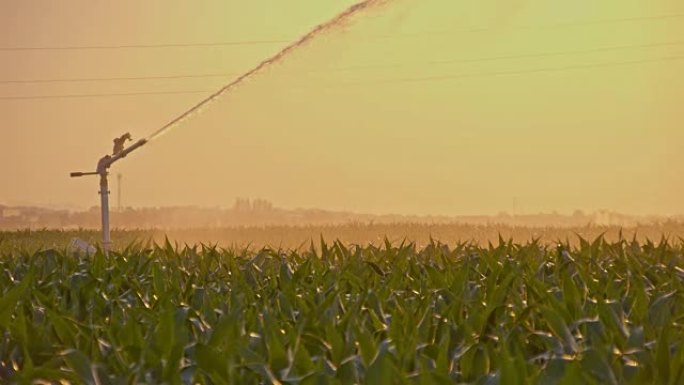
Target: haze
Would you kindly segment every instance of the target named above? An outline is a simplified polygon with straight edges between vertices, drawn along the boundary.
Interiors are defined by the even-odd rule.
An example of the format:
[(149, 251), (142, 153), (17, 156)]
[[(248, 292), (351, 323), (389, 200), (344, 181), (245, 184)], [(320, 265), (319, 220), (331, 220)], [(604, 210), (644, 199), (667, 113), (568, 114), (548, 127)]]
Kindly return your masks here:
[[(553, 0), (398, 0), (365, 14), (308, 45), (277, 67), (265, 72), (117, 165), (112, 173), (122, 173), (125, 206), (230, 206), (236, 197), (263, 197), (282, 207), (313, 207), (374, 213), (433, 214), (490, 214), (503, 210), (523, 212), (609, 209), (634, 214), (672, 214), (684, 212), (684, 162), (681, 157), (684, 87), (684, 3), (674, 0)], [(0, 47), (69, 47), (247, 42), (251, 44), (144, 48), (0, 50), (0, 203), (89, 207), (97, 204), (97, 179), (68, 179), (70, 171), (91, 171), (100, 157), (111, 150), (111, 139), (127, 131), (141, 139), (229, 81), (354, 2), (341, 0), (235, 1), (28, 1), (0, 2)], [(7, 81), (46, 79), (138, 78), (225, 73), (225, 77), (17, 83)], [(33, 96), (92, 95), (68, 98), (33, 98)], [(150, 93), (145, 95), (92, 96), (124, 93)]]

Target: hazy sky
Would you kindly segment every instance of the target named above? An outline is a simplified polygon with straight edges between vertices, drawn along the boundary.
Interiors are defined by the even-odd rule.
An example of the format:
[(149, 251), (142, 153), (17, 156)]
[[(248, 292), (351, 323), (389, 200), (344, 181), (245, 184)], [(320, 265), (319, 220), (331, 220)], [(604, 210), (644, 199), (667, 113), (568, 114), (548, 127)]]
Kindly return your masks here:
[[(317, 207), (379, 213), (454, 214), (610, 209), (630, 213), (684, 213), (684, 158), (680, 155), (684, 137), (684, 4), (679, 0), (398, 0), (357, 18), (307, 46), (281, 64), (254, 79), (115, 167), (123, 176), (124, 204), (134, 206), (186, 205), (230, 206), (236, 197), (264, 197), (283, 207)], [(231, 79), (354, 2), (342, 0), (266, 0), (236, 1), (124, 0), (101, 2), (88, 0), (0, 1), (0, 47), (64, 47), (253, 42), (240, 45), (132, 48), (0, 50), (0, 202), (87, 207), (98, 203), (96, 178), (68, 179), (68, 172), (93, 170), (98, 158), (111, 150), (111, 138), (129, 130), (135, 139), (146, 136)], [(225, 73), (218, 77), (11, 83), (16, 80), (136, 78)], [(6, 97), (146, 93), (173, 92), (173, 94), (31, 99), (10, 99)]]

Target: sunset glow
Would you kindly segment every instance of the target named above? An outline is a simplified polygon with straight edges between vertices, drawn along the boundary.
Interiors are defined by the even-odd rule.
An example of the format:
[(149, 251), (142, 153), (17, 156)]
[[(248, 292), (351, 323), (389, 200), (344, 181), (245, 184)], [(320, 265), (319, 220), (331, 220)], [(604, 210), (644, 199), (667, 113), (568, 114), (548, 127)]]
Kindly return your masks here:
[[(633, 214), (671, 214), (684, 212), (680, 195), (684, 166), (677, 151), (683, 137), (680, 101), (684, 95), (684, 6), (672, 0), (543, 2), (535, 0), (459, 2), (443, 0), (397, 0), (352, 17), (333, 33), (326, 33), (182, 122), (178, 128), (116, 167), (126, 178), (126, 206), (228, 206), (240, 196), (264, 197), (283, 207), (317, 207), (376, 213), (435, 214), (489, 214), (501, 211), (538, 212), (610, 209)], [(69, 171), (94, 167), (94, 161), (109, 150), (112, 137), (130, 131), (135, 139), (146, 137), (195, 104), (351, 5), (352, 1), (295, 1), (177, 3), (122, 1), (114, 3), (26, 1), (0, 4), (0, 102), (2, 150), (0, 202), (86, 208), (98, 202), (91, 183), (69, 180)]]

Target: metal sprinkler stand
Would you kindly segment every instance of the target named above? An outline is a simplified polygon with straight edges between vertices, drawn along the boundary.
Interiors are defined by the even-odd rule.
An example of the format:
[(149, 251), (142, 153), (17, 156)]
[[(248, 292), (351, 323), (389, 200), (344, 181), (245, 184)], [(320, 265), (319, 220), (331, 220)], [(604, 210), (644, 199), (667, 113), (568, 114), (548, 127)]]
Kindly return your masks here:
[(106, 155), (98, 161), (96, 171), (92, 172), (74, 172), (69, 175), (72, 177), (79, 177), (93, 175), (100, 175), (100, 181), (101, 214), (102, 230), (102, 243), (103, 249), (107, 254), (111, 249), (111, 240), (109, 218), (109, 198), (108, 171), (111, 166), (117, 161), (125, 157), (129, 154), (147, 143), (147, 139), (142, 139), (127, 148), (122, 148), (125, 141), (130, 139), (130, 135), (126, 134), (121, 137), (114, 140), (115, 145), (113, 155)]

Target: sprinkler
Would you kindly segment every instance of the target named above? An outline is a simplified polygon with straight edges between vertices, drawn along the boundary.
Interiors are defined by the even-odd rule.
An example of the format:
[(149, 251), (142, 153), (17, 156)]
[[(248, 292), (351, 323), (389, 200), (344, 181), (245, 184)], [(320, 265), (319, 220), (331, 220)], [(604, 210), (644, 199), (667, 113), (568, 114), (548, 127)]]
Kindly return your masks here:
[(363, 0), (351, 6), (330, 20), (317, 26), (312, 30), (274, 55), (261, 62), (255, 67), (213, 93), (154, 132), (149, 136), (136, 142), (128, 148), (124, 148), (127, 141), (132, 140), (131, 135), (127, 133), (115, 139), (113, 154), (105, 156), (99, 161), (95, 172), (79, 172), (71, 173), (71, 177), (79, 177), (89, 175), (100, 175), (100, 186), (102, 221), (103, 243), (104, 251), (108, 252), (111, 246), (111, 240), (109, 231), (108, 170), (114, 163), (149, 142), (159, 137), (178, 124), (223, 94), (231, 91), (245, 81), (271, 66), (285, 59), (290, 53), (303, 46), (320, 35), (345, 24), (346, 20), (358, 13), (375, 6), (381, 5), (387, 0)]
[(111, 241), (109, 219), (109, 201), (108, 172), (109, 168), (116, 162), (149, 142), (145, 139), (141, 139), (125, 149), (125, 142), (132, 139), (128, 132), (120, 137), (119, 137), (114, 139), (114, 147), (112, 155), (106, 155), (100, 159), (94, 172), (74, 172), (69, 175), (72, 177), (80, 177), (92, 175), (100, 175), (100, 181), (101, 214), (102, 228), (102, 241), (103, 249), (107, 254), (111, 248)]

